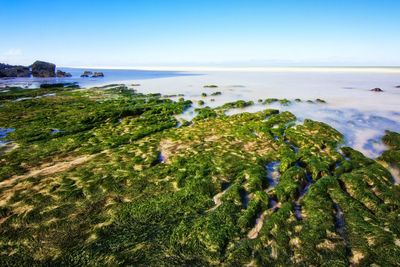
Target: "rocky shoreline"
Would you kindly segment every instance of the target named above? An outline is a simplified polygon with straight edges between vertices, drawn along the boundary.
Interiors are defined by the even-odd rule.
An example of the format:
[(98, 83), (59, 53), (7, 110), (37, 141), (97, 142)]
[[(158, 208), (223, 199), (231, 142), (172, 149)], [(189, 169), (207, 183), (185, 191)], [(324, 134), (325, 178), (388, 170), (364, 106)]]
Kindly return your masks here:
[[(0, 63), (0, 78), (27, 78), (31, 77), (40, 78), (51, 78), (55, 77), (60, 78), (68, 78), (73, 77), (71, 73), (60, 70), (56, 70), (56, 64), (47, 62), (39, 60), (28, 66), (16, 65), (12, 65)], [(104, 77), (104, 72), (99, 72), (85, 71), (80, 77), (84, 78), (86, 77), (95, 78)]]

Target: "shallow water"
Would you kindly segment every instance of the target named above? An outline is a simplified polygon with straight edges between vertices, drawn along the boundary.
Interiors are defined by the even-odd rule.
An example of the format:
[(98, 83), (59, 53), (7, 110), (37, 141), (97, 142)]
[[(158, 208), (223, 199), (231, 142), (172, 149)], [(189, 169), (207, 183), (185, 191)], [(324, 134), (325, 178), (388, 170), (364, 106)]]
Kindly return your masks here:
[(7, 135), (15, 130), (16, 129), (10, 128), (0, 128), (0, 146), (4, 145), (10, 142), (9, 140), (6, 140)]
[[(82, 87), (89, 87), (105, 85), (113, 83), (117, 83), (123, 81), (129, 82), (129, 84), (137, 84), (137, 80), (153, 79), (157, 79), (161, 78), (182, 76), (197, 75), (193, 73), (174, 71), (158, 71), (136, 70), (118, 70), (112, 69), (68, 68), (61, 68), (61, 70), (71, 73), (72, 77), (64, 78), (24, 78), (26, 77), (9, 79), (5, 78), (0, 79), (0, 89), (9, 86), (17, 86), (25, 88), (36, 88), (40, 86), (40, 84), (67, 83), (77, 83)], [(103, 72), (105, 76), (97, 78), (81, 78), (80, 76), (85, 70), (89, 70), (93, 72)]]
[(268, 184), (268, 188), (266, 189), (266, 193), (274, 188), (275, 188), (279, 181), (280, 175), (279, 169), (280, 163), (279, 161), (275, 161), (268, 163), (266, 166), (267, 175), (266, 177)]
[[(160, 93), (165, 95), (184, 94), (186, 99), (190, 99), (197, 103), (201, 98), (210, 107), (220, 106), (224, 103), (241, 99), (253, 101), (257, 104), (244, 109), (229, 110), (228, 115), (240, 112), (254, 112), (268, 108), (276, 108), (293, 112), (300, 122), (307, 118), (327, 123), (342, 132), (345, 137), (345, 144), (362, 152), (367, 156), (374, 158), (380, 155), (385, 148), (380, 139), (384, 134), (385, 129), (400, 132), (400, 88), (396, 88), (400, 83), (400, 68), (377, 68), (373, 69), (361, 68), (273, 68), (260, 71), (205, 71), (199, 70), (195, 72), (169, 71), (108, 70), (95, 70), (104, 72), (106, 77), (98, 79), (84, 78), (78, 78), (84, 69), (70, 69), (64, 68), (63, 70), (71, 72), (74, 77), (67, 79), (52, 79), (51, 82), (72, 82), (76, 81), (82, 86), (95, 86), (112, 83), (141, 84), (132, 88), (144, 93)], [(275, 103), (271, 105), (264, 105), (258, 104), (257, 100), (267, 98), (285, 98), (292, 100), (299, 98), (304, 101), (300, 103), (294, 102), (290, 105), (286, 106)], [(196, 114), (195, 109), (197, 104), (178, 117), (190, 121)], [(308, 100), (314, 100), (318, 98), (326, 100), (326, 104), (317, 103), (313, 104), (304, 102)], [(369, 90), (376, 87), (382, 88), (385, 92), (377, 93)], [(216, 84), (219, 88), (203, 88), (209, 84)], [(210, 94), (219, 91), (223, 94), (218, 96), (210, 96)], [(208, 93), (207, 97), (200, 96), (203, 92)], [(32, 80), (29, 86), (34, 86)], [(12, 83), (12, 79), (6, 82)]]
[[(254, 101), (255, 105), (242, 109), (231, 110), (226, 114), (230, 115), (242, 112), (254, 112), (269, 108), (277, 108), (281, 110), (287, 110), (295, 114), (300, 122), (307, 118), (327, 123), (345, 135), (345, 144), (363, 152), (367, 157), (377, 158), (386, 148), (380, 140), (386, 130), (400, 132), (400, 88), (396, 88), (400, 83), (400, 72), (387, 71), (382, 69), (378, 71), (353, 70), (345, 71), (292, 71), (240, 72), (201, 72), (201, 76), (189, 76), (141, 81), (142, 85), (138, 90), (144, 92), (160, 92), (164, 94), (182, 94), (196, 103), (200, 99), (206, 102), (205, 106), (216, 107), (224, 103), (241, 99)], [(269, 105), (258, 104), (257, 100), (268, 98), (287, 98), (293, 102), (287, 106), (276, 103)], [(179, 117), (190, 121), (196, 114), (194, 106)], [(317, 103), (307, 103), (306, 100), (314, 100), (318, 98), (326, 100), (327, 104)], [(369, 90), (376, 87), (382, 88), (385, 92), (377, 93)], [(216, 84), (219, 88), (203, 88), (207, 84)], [(221, 96), (210, 96), (211, 92), (221, 91)], [(299, 104), (293, 100), (297, 98), (303, 99)], [(201, 97), (202, 92), (208, 93), (208, 97)]]

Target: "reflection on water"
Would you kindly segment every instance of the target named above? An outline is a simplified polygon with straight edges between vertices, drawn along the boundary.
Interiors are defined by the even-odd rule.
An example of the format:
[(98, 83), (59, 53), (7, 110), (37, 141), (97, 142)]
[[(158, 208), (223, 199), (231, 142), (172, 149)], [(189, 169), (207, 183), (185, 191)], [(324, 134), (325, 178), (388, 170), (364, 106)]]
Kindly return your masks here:
[(0, 128), (0, 146), (4, 145), (10, 142), (7, 140), (6, 139), (7, 135), (12, 132), (16, 130), (13, 128)]

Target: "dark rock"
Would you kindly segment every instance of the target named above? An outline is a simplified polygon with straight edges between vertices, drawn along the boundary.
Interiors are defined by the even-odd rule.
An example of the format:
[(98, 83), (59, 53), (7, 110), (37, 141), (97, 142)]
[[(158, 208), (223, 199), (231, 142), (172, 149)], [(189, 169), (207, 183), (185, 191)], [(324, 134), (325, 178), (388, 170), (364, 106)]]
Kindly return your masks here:
[(32, 75), (35, 77), (47, 78), (48, 77), (55, 77), (56, 75), (55, 71), (56, 67), (56, 65), (51, 63), (40, 61), (36, 61), (31, 65), (32, 71)]
[(57, 70), (56, 75), (57, 77), (62, 78), (68, 77), (72, 77), (72, 75), (70, 73), (59, 70)]
[(0, 78), (9, 77), (30, 77), (31, 75), (31, 73), (28, 67), (20, 66), (16, 66), (5, 64), (1, 64), (0, 62)]
[(382, 92), (384, 91), (380, 88), (373, 88), (375, 89), (371, 89), (370, 91), (377, 92)]
[(61, 83), (45, 84), (41, 84), (40, 87), (41, 88), (47, 89), (52, 88), (79, 88), (79, 85), (75, 82), (71, 83)]
[(94, 72), (93, 77), (92, 75), (93, 78), (104, 77), (104, 76), (103, 72)]
[(400, 85), (396, 86), (394, 87), (396, 88), (400, 88)]
[(92, 76), (93, 73), (90, 71), (84, 71), (84, 73), (79, 77), (83, 77), (86, 78)]

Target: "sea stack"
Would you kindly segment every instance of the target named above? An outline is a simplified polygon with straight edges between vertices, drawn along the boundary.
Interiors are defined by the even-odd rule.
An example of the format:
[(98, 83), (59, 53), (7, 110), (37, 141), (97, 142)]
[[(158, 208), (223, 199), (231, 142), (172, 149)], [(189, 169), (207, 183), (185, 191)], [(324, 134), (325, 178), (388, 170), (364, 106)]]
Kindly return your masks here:
[(57, 70), (56, 75), (56, 77), (60, 78), (71, 77), (72, 77), (71, 73), (66, 72), (59, 70)]
[(32, 71), (32, 75), (35, 77), (45, 78), (50, 77), (55, 77), (56, 75), (56, 71), (55, 73), (56, 66), (55, 64), (42, 61), (35, 61), (31, 66)]
[(104, 76), (103, 72), (94, 72), (93, 77), (92, 75), (93, 78), (104, 77)]

